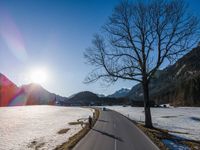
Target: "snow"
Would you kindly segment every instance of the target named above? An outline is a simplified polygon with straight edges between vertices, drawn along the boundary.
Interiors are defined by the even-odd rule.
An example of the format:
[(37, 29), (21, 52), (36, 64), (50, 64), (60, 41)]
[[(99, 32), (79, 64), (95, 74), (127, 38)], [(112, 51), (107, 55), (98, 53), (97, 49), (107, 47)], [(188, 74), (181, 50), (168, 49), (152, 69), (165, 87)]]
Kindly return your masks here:
[[(166, 129), (170, 130), (171, 131), (180, 132), (182, 133), (178, 133), (170, 132), (171, 134), (184, 138), (195, 140), (200, 140), (200, 107), (178, 107), (174, 108), (173, 107), (169, 108), (151, 108), (152, 118), (152, 119), (154, 126), (159, 128)], [(133, 107), (111, 106), (106, 107), (113, 110), (114, 110), (136, 121), (145, 123), (144, 122), (144, 108), (142, 107)]]
[[(70, 125), (67, 123), (76, 121), (81, 118), (88, 118), (88, 116), (93, 114), (93, 110), (88, 108), (72, 107), (47, 106), (23, 106), (21, 107), (0, 107), (0, 150), (6, 149), (7, 150), (15, 149), (16, 150), (20, 150), (35, 149), (37, 146), (40, 149), (46, 149), (50, 150), (55, 148), (57, 146), (69, 140), (68, 139), (82, 129), (81, 125)], [(56, 133), (62, 129), (67, 129), (67, 128), (71, 129), (67, 133), (61, 134)]]
[(185, 64), (177, 71), (176, 75), (177, 77), (186, 66)]
[(168, 148), (172, 150), (192, 150), (190, 148), (184, 145), (176, 143), (173, 141), (165, 139), (166, 140), (162, 140), (162, 142), (166, 145), (167, 145)]

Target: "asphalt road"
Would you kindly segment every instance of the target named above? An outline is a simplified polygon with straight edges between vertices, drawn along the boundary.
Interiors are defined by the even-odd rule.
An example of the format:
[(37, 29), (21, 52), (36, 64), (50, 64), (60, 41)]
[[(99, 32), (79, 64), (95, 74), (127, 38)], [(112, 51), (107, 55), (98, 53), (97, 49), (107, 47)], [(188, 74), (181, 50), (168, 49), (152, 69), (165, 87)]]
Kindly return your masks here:
[(100, 111), (100, 115), (98, 120), (95, 125), (83, 139), (75, 146), (73, 150), (159, 150), (147, 136), (141, 131), (130, 121), (126, 118), (118, 113), (115, 112), (110, 110), (105, 110), (107, 111)]

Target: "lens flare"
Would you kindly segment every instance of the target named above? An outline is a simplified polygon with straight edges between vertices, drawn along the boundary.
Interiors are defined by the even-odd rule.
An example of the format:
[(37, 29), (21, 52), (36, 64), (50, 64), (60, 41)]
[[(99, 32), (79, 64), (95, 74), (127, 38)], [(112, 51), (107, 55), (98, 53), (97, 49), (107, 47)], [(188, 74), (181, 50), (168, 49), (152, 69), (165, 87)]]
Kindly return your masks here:
[(21, 34), (17, 26), (13, 20), (12, 18), (7, 11), (1, 7), (0, 14), (0, 34), (2, 38), (5, 42), (9, 49), (18, 60), (22, 61), (26, 61), (28, 57), (27, 52), (25, 48), (25, 45)]

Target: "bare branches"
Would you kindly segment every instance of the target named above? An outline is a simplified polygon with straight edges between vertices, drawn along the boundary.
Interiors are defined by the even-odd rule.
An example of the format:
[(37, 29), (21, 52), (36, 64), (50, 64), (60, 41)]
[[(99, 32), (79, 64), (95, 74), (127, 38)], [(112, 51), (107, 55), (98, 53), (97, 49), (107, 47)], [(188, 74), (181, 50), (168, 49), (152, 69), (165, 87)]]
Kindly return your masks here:
[(86, 50), (84, 55), (88, 63), (94, 66), (95, 69), (90, 73), (85, 82), (92, 82), (102, 78), (106, 80), (106, 82), (114, 82), (121, 79), (135, 80), (142, 83), (144, 75), (149, 80), (158, 69), (162, 63), (166, 60), (172, 61), (175, 60), (188, 51), (199, 39), (199, 20), (194, 16), (187, 13), (187, 5), (181, 0), (173, 0), (169, 1), (161, 0), (152, 0), (148, 2), (142, 2), (132, 3), (128, 1), (124, 1), (115, 8), (112, 15), (109, 18), (107, 23), (103, 27), (105, 34), (95, 35), (91, 47)]

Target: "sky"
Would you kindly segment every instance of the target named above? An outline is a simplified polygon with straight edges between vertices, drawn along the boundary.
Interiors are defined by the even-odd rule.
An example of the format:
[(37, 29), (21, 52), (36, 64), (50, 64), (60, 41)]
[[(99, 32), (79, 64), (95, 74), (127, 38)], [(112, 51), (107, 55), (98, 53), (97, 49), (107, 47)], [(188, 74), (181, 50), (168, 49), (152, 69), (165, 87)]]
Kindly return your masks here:
[[(0, 72), (8, 77), (8, 78), (19, 86), (33, 82), (30, 79), (30, 72), (34, 72), (34, 70), (43, 70), (46, 74), (46, 81), (40, 84), (46, 89), (51, 92), (64, 96), (68, 96), (81, 91), (91, 91), (100, 94), (110, 94), (122, 88), (130, 88), (138, 82), (121, 80), (109, 86), (101, 82), (86, 84), (83, 83), (84, 79), (91, 70), (92, 68), (85, 63), (86, 61), (83, 56), (85, 49), (91, 46), (91, 41), (94, 34), (100, 31), (101, 26), (106, 22), (108, 18), (112, 13), (113, 8), (121, 1), (119, 0), (38, 0), (1, 0), (0, 3)], [(199, 8), (200, 4), (200, 0), (186, 0), (190, 5), (190, 10), (200, 16)]]

